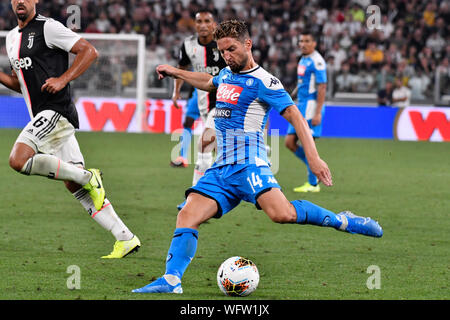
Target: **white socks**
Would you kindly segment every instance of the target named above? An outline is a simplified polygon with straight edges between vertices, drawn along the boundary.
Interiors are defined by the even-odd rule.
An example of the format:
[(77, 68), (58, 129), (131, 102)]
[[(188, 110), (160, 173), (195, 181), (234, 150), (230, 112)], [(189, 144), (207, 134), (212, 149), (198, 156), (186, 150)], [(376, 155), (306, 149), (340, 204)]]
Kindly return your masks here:
[(116, 240), (123, 241), (131, 240), (134, 236), (118, 216), (109, 200), (105, 198), (103, 208), (97, 211), (90, 196), (88, 192), (82, 188), (72, 194), (78, 199), (82, 205), (94, 220), (106, 230), (110, 231), (116, 239)]
[(28, 175), (38, 175), (47, 177), (52, 179), (68, 181), (72, 181), (82, 186), (88, 183), (91, 177), (91, 173), (88, 171), (76, 166), (59, 159), (55, 156), (47, 154), (36, 154), (27, 161), (21, 171), (21, 173)]
[(193, 181), (193, 187), (197, 183), (199, 179), (203, 176), (206, 170), (210, 168), (213, 162), (213, 157), (211, 152), (204, 153), (198, 152), (198, 155), (194, 170)]

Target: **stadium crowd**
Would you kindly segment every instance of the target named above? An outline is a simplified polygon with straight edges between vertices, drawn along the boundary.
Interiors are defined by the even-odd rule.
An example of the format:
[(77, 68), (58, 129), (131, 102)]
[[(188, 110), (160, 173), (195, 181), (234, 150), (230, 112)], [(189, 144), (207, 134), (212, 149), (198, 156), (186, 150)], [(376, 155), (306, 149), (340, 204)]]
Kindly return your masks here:
[[(361, 0), (346, 1), (340, 0), (230, 0), (226, 1), (186, 0), (69, 0), (41, 1), (38, 7), (40, 13), (65, 23), (68, 15), (66, 8), (73, 4), (81, 6), (81, 29), (76, 31), (91, 33), (137, 33), (146, 35), (149, 61), (154, 65), (161, 63), (176, 64), (182, 39), (194, 33), (194, 13), (205, 6), (216, 14), (218, 21), (233, 18), (249, 21), (254, 45), (254, 56), (262, 66), (281, 79), (287, 89), (294, 89), (296, 82), (296, 69), (300, 53), (297, 45), (300, 33), (305, 28), (312, 30), (318, 37), (318, 50), (326, 59), (330, 75), (334, 80), (334, 92), (377, 92), (386, 87), (386, 82), (395, 83), (395, 79), (400, 79), (402, 83), (410, 88), (413, 99), (431, 98), (437, 71), (439, 73), (441, 94), (450, 94), (450, 43), (449, 38), (450, 0), (391, 0), (387, 1)], [(0, 30), (10, 30), (16, 23), (8, 1), (1, 1), (0, 6)], [(370, 4), (379, 6), (381, 14), (378, 28), (368, 28), (366, 9)]]

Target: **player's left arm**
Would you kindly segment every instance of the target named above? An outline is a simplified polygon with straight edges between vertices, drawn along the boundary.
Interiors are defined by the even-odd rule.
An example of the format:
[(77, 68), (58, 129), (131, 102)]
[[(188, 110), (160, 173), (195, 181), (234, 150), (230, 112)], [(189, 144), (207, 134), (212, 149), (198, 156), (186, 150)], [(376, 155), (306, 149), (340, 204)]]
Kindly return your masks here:
[(331, 173), (326, 162), (321, 159), (318, 152), (313, 138), (309, 127), (307, 122), (298, 109), (294, 104), (285, 108), (282, 114), (284, 118), (292, 124), (295, 129), (297, 135), (304, 149), (307, 160), (311, 170), (319, 179), (324, 185), (328, 186), (332, 186), (332, 178)]
[(312, 119), (311, 118), (311, 123), (313, 126), (320, 125), (322, 121), (322, 111), (324, 106), (326, 94), (327, 77), (326, 64), (325, 60), (321, 57), (314, 60), (314, 71), (316, 84), (317, 88), (316, 111)]
[(168, 65), (157, 65), (156, 71), (160, 80), (168, 76), (176, 79), (180, 79), (201, 90), (211, 92), (215, 91), (216, 87), (213, 83), (213, 76), (207, 73), (203, 72), (194, 72), (178, 68)]
[(317, 86), (317, 99), (316, 101), (317, 105), (315, 114), (311, 121), (312, 125), (317, 126), (315, 125), (320, 125), (322, 120), (322, 111), (324, 106), (326, 93), (327, 84), (325, 83), (318, 83)]
[(292, 124), (301, 143), (304, 149), (307, 160), (311, 170), (325, 186), (332, 186), (332, 179), (330, 171), (326, 163), (320, 158), (313, 138), (308, 123), (302, 115), (290, 96), (286, 91), (280, 81), (274, 77), (268, 77), (262, 80), (263, 84), (259, 86), (259, 92), (258, 96), (260, 100), (271, 106), (281, 114), (288, 121)]
[(99, 56), (98, 52), (93, 45), (86, 40), (82, 38), (75, 43), (70, 52), (76, 55), (74, 61), (68, 70), (59, 77), (57, 78), (48, 78), (42, 87), (42, 91), (46, 90), (50, 93), (56, 93), (66, 87), (69, 82), (77, 78), (82, 75)]

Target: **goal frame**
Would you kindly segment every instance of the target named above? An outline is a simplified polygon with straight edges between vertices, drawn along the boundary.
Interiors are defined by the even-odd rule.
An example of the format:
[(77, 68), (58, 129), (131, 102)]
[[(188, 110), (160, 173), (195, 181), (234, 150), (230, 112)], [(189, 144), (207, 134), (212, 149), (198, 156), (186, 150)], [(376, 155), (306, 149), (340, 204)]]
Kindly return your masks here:
[[(125, 34), (117, 33), (119, 34), (103, 33), (76, 33), (86, 40), (110, 40), (114, 41), (118, 40), (127, 41), (137, 41), (137, 58), (136, 93), (136, 123), (137, 125), (136, 132), (143, 132), (145, 105), (147, 97), (146, 68), (146, 53), (145, 36), (141, 34)], [(0, 31), (0, 37), (6, 37), (9, 31)]]

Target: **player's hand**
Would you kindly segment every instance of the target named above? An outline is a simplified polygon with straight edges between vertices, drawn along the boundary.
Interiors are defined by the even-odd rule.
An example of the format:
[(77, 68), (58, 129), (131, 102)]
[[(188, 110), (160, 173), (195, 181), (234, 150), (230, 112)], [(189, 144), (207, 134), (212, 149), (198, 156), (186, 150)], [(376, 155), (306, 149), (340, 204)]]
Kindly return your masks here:
[(169, 65), (159, 65), (156, 67), (156, 71), (158, 75), (158, 79), (161, 80), (166, 77), (169, 76), (175, 77), (174, 74), (177, 69)]
[(41, 90), (42, 92), (46, 91), (52, 94), (55, 94), (65, 88), (67, 84), (63, 79), (59, 78), (49, 78), (49, 80), (48, 78), (42, 87), (41, 86)]
[(311, 124), (314, 126), (320, 125), (322, 118), (322, 114), (320, 113), (318, 114), (316, 114), (311, 120)]
[(325, 186), (331, 186), (333, 185), (331, 172), (326, 163), (326, 162), (319, 158), (316, 159), (310, 162), (308, 159), (309, 165), (311, 170)]
[(180, 95), (177, 91), (176, 93), (174, 92), (171, 99), (175, 108), (179, 109), (180, 107), (177, 102), (177, 100), (181, 99), (180, 98)]

